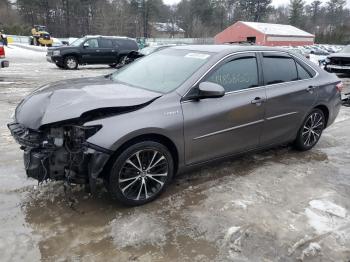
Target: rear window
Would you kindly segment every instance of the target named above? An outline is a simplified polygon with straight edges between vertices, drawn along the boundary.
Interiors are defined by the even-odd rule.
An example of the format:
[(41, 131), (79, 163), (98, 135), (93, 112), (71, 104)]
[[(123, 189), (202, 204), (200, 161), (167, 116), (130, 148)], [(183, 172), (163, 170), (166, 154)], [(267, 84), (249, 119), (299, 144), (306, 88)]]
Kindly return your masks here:
[(276, 84), (281, 83), (294, 81), (298, 80), (298, 75), (297, 71), (296, 64), (293, 58), (289, 57), (281, 56), (282, 57), (276, 56), (264, 56), (263, 60), (263, 64), (264, 80), (266, 85)]
[(136, 50), (134, 51), (138, 50), (138, 46), (136, 42), (136, 41), (129, 39), (116, 39), (115, 41), (115, 45), (120, 47), (121, 48), (128, 50)]

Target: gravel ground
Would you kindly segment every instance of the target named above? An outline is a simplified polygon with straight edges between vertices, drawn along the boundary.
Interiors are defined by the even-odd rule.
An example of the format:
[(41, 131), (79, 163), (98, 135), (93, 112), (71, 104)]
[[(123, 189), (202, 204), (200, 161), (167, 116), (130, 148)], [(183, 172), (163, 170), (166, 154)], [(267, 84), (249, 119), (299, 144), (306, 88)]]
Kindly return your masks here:
[[(1, 151), (0, 168), (0, 252), (2, 261), (135, 261), (350, 261), (350, 108), (343, 108), (335, 124), (326, 130), (319, 144), (311, 152), (299, 153), (288, 147), (281, 147), (214, 164), (177, 177), (165, 194), (155, 202), (138, 208), (125, 208), (113, 202), (102, 187), (98, 196), (92, 197), (77, 186), (71, 189), (75, 204), (71, 205), (61, 183), (49, 183), (38, 186), (34, 180), (27, 179), (23, 167), (21, 152), (5, 127), (17, 103), (28, 93), (41, 85), (57, 80), (79, 77), (103, 75), (114, 71), (104, 66), (88, 66), (76, 71), (64, 71), (45, 61), (45, 53), (13, 46), (5, 50), (11, 67), (0, 71), (0, 145)], [(350, 79), (343, 77), (346, 89), (350, 93)]]

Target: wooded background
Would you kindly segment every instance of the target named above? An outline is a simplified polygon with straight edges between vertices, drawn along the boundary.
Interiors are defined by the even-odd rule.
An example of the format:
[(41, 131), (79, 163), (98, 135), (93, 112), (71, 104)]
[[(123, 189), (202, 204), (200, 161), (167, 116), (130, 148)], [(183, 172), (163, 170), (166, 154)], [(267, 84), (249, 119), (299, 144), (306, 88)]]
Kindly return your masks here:
[(278, 7), (271, 6), (271, 0), (183, 0), (176, 5), (170, 6), (165, 5), (162, 0), (0, 0), (0, 30), (4, 30), (8, 34), (29, 35), (32, 25), (37, 24), (47, 25), (49, 33), (56, 37), (78, 37), (89, 34), (114, 35), (134, 37), (152, 37), (150, 28), (151, 22), (165, 22), (176, 24), (185, 30), (185, 37), (203, 38), (213, 36), (238, 20), (290, 24), (294, 25), (316, 35), (316, 43), (337, 43), (346, 44), (350, 43), (350, 11), (346, 6), (346, 0), (330, 0), (324, 3), (317, 0), (308, 5), (302, 0), (291, 0), (289, 5)]

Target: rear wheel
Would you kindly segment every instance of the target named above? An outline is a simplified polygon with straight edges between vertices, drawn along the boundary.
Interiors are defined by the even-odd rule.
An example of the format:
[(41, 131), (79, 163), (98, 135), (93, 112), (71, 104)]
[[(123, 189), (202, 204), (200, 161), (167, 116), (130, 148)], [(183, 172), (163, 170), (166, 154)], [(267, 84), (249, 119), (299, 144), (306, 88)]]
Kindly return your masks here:
[(133, 206), (142, 205), (152, 201), (162, 193), (170, 182), (174, 173), (173, 159), (168, 149), (163, 145), (159, 143), (150, 141), (144, 141), (136, 144), (128, 148), (117, 157), (110, 171), (108, 182), (108, 189), (113, 198), (128, 206)]
[(76, 57), (72, 56), (69, 56), (64, 59), (64, 65), (66, 69), (72, 70), (77, 69), (78, 66), (78, 62)]
[(326, 122), (324, 114), (321, 109), (314, 109), (306, 118), (303, 123), (298, 133), (297, 137), (295, 141), (295, 146), (298, 150), (305, 151), (312, 149), (318, 142), (322, 134), (324, 129), (326, 126)]
[(117, 62), (116, 60), (116, 63), (110, 64), (108, 65), (112, 68), (120, 68), (124, 66), (126, 62), (127, 58), (127, 56), (123, 56), (122, 57), (121, 56)]

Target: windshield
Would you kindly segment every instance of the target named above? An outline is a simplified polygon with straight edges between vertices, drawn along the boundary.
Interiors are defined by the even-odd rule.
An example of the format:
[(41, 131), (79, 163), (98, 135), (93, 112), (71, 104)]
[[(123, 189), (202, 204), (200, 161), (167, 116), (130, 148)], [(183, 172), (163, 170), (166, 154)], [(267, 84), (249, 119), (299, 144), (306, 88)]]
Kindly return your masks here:
[(76, 47), (81, 45), (86, 39), (87, 38), (82, 38), (78, 39), (74, 41), (69, 45), (71, 46), (75, 46)]
[(183, 83), (195, 72), (203, 65), (207, 62), (211, 55), (208, 53), (186, 50), (166, 49), (140, 59), (112, 75), (112, 79), (115, 81), (121, 82), (129, 85), (161, 93), (167, 93), (172, 91), (179, 87)]
[(345, 47), (341, 50), (341, 53), (350, 53), (350, 45), (349, 45)]

